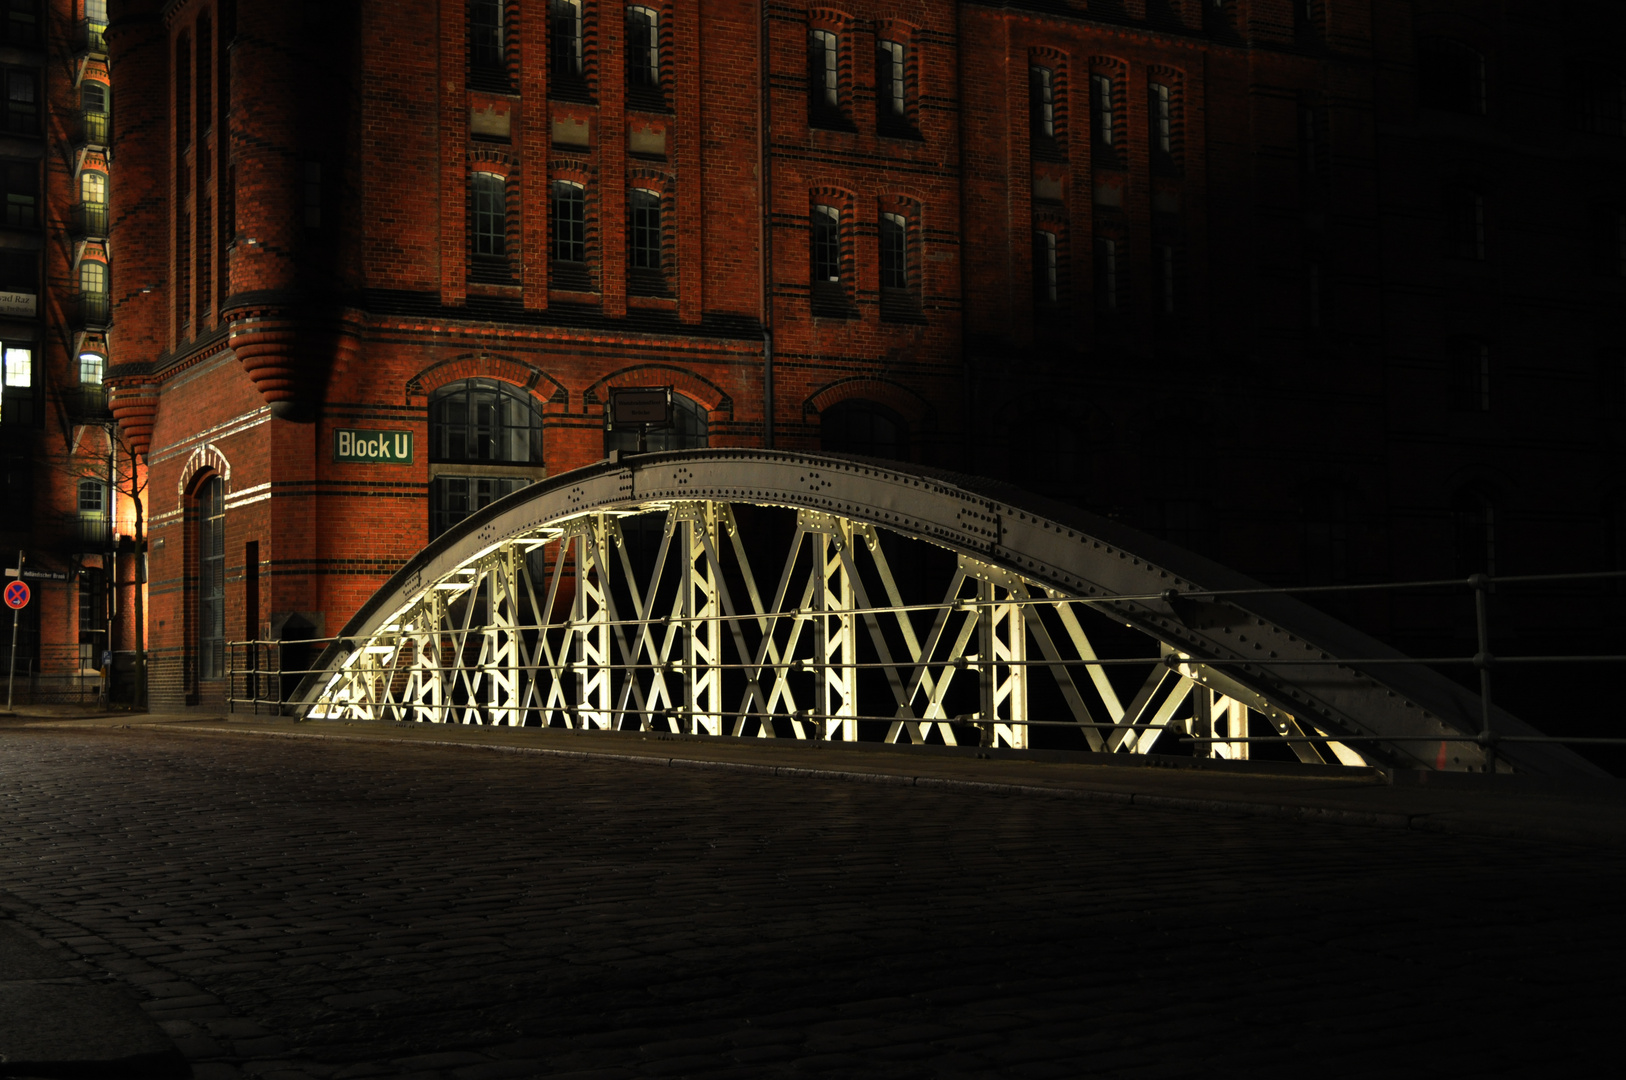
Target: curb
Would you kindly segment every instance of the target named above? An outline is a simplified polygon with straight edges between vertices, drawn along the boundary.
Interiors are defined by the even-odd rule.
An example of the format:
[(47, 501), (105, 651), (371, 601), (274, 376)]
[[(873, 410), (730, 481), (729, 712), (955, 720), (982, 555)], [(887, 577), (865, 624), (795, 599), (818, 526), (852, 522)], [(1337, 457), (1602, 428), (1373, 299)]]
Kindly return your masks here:
[(188, 1061), (122, 985), (86, 977), (20, 930), (11, 918), (0, 918), (0, 1076), (34, 1077), (73, 1080), (118, 1077), (133, 1080), (183, 1080), (193, 1075)]
[(216, 726), (135, 725), (147, 730), (196, 735), (329, 740), (482, 751), (561, 758), (621, 762), (660, 767), (752, 773), (765, 776), (830, 780), (1009, 796), (1043, 797), (1127, 807), (1267, 818), (1310, 824), (1325, 824), (1522, 841), (1590, 845), (1619, 843), (1623, 837), (1616, 831), (1490, 820), (1449, 812), (1366, 811), (1295, 803), (1127, 792), (1090, 787), (1030, 784), (860, 770), (841, 770), (604, 751), (509, 745), (441, 739), (427, 739), (301, 731), (276, 731)]

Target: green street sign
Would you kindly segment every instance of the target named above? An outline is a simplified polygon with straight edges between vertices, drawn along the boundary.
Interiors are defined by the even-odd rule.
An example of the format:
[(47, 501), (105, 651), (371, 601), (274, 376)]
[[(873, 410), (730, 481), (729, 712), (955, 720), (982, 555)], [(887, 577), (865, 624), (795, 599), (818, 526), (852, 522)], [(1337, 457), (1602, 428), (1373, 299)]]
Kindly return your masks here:
[(409, 431), (382, 431), (338, 428), (335, 432), (334, 461), (340, 463), (405, 464), (413, 462), (413, 434)]

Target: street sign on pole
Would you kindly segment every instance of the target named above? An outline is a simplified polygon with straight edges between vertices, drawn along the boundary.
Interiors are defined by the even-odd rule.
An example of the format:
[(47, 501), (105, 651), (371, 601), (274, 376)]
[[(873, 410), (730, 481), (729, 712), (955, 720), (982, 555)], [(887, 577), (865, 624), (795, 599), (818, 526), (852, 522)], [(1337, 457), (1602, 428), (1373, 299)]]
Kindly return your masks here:
[(14, 609), (21, 609), (27, 605), (31, 597), (31, 590), (25, 581), (17, 580), (7, 585), (4, 591), (4, 598), (7, 605)]
[[(30, 591), (27, 585), (20, 577), (25, 560), (24, 552), (20, 550), (15, 575), (8, 569), (7, 576), (16, 576), (19, 579), (8, 583), (5, 589), (5, 600), (13, 609), (13, 623), (8, 671), (7, 713), (12, 709), (15, 668), (15, 658), (18, 635), (18, 619), (21, 608), (28, 603)], [(14, 590), (20, 590), (15, 601)]]

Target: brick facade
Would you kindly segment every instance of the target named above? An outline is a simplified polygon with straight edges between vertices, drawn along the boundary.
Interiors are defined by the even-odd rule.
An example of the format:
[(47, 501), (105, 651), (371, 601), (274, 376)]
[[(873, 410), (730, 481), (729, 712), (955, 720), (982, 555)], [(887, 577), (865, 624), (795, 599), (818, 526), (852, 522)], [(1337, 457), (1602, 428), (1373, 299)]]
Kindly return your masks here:
[[(512, 386), (541, 413), (543, 455), (526, 476), (557, 473), (601, 458), (610, 388), (669, 384), (705, 411), (711, 444), (817, 448), (832, 408), (861, 400), (904, 424), (910, 459), (994, 475), (1113, 514), (1274, 581), (1454, 574), (1469, 499), (1495, 502), (1503, 566), (1553, 570), (1618, 557), (1602, 540), (1623, 511), (1617, 422), (1591, 416), (1626, 391), (1608, 350), (1620, 339), (1619, 276), (1597, 274), (1583, 207), (1617, 198), (1626, 165), (1620, 132), (1574, 132), (1566, 80), (1578, 62), (1620, 79), (1584, 42), (1620, 40), (1614, 5), (1582, 3), (1565, 29), (1513, 10), (1474, 20), (1483, 5), (1384, 0), (1335, 5), (1266, 0), (1024, 4), (939, 0), (818, 5), (679, 0), (658, 5), (653, 59), (637, 46), (622, 7), (585, 0), (578, 50), (541, 2), (506, 3), (495, 57), (482, 59), (462, 0), (362, 0), (346, 5), (114, 0), (108, 69), (119, 96), (112, 234), (114, 412), (148, 464), (153, 702), (210, 704), (221, 689), (198, 671), (198, 492), (212, 476), (224, 481), (225, 637), (333, 632), (430, 534), (430, 398), (461, 379)], [(1440, 106), (1418, 50), (1458, 40), (1483, 59), (1489, 97), (1474, 116)], [(1482, 200), (1480, 256), (1444, 253), (1441, 196), (1469, 185)], [(410, 431), (411, 464), (335, 462), (338, 429)], [(661, 270), (641, 272), (631, 245), (634, 191), (659, 202)], [(561, 257), (551, 200), (557, 184), (580, 185), (582, 261)], [(1494, 408), (1453, 409), (1478, 359), (1470, 343), (1487, 343)], [(1354, 605), (1345, 613), (1380, 632), (1432, 624), (1437, 615)], [(476, 173), (496, 178), (502, 206), (479, 242)], [(902, 237), (900, 281), (883, 280), (889, 237)], [(839, 281), (812, 281), (825, 243)], [(898, 46), (900, 92), (879, 58)]]

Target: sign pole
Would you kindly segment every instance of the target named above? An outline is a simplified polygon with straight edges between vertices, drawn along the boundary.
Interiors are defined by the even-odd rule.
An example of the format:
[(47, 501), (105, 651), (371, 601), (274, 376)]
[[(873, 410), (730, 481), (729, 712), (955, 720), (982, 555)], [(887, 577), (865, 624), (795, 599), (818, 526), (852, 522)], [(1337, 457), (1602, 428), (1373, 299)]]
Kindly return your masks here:
[[(13, 625), (8, 676), (7, 713), (12, 710), (14, 680), (15, 672), (15, 657), (18, 635), (20, 608), (13, 608)], [(24, 560), (24, 552), (20, 549), (17, 567), (17, 580), (22, 581), (22, 568)]]

